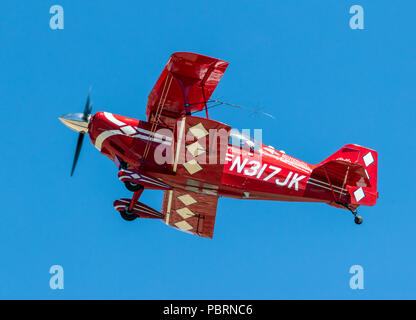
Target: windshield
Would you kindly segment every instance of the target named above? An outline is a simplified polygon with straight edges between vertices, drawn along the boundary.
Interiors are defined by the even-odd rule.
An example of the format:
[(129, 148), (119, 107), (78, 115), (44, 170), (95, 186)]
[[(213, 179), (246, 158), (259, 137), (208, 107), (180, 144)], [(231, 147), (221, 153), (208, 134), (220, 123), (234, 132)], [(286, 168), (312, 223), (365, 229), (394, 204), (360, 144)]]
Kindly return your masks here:
[(243, 148), (247, 150), (251, 150), (251, 151), (260, 149), (261, 143), (255, 140), (255, 139), (244, 133), (243, 133), (236, 129), (231, 129), (230, 133), (229, 142), (232, 145), (236, 147)]

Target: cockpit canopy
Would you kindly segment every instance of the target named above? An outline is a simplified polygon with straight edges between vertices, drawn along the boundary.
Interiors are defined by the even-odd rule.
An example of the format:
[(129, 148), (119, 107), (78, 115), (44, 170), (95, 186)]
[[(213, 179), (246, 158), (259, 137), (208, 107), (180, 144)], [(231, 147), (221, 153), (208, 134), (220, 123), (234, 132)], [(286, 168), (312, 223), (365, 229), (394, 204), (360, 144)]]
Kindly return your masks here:
[(248, 151), (255, 151), (260, 149), (262, 144), (262, 143), (258, 141), (246, 134), (242, 132), (237, 129), (231, 129), (230, 132), (229, 140), (229, 144), (239, 148), (244, 149)]

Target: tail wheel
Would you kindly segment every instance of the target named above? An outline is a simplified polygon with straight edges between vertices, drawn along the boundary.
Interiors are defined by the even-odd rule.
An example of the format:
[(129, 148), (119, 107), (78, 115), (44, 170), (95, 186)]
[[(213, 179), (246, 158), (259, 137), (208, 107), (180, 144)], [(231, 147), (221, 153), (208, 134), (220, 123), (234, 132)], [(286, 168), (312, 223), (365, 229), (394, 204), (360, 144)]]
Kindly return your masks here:
[(127, 181), (124, 182), (124, 183), (127, 189), (132, 192), (136, 192), (144, 188), (143, 186), (139, 184), (135, 184), (131, 182)]
[(132, 221), (139, 217), (135, 214), (131, 212), (126, 211), (128, 210), (122, 210), (124, 211), (120, 211), (120, 214), (123, 219), (127, 221)]
[(354, 222), (358, 225), (362, 224), (363, 220), (363, 218), (361, 216), (357, 215), (356, 215), (354, 219)]
[(354, 220), (355, 224), (359, 225), (363, 223), (363, 218), (360, 216), (359, 216), (357, 211), (355, 207), (355, 210), (352, 208), (347, 204), (339, 202), (335, 202), (340, 205), (341, 205), (351, 212), (354, 216)]

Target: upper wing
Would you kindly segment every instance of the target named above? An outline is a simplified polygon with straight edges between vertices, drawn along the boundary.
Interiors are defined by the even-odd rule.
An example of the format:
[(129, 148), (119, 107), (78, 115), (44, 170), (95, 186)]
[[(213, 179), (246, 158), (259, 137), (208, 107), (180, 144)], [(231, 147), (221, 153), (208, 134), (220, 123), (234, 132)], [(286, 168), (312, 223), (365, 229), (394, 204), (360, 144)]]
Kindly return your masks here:
[(148, 121), (153, 122), (162, 121), (172, 128), (177, 118), (188, 113), (202, 110), (219, 82), (227, 67), (228, 63), (224, 61), (194, 53), (180, 52), (172, 54), (154, 87), (149, 95), (148, 100), (146, 114)]
[(185, 232), (191, 233), (198, 236), (212, 238), (213, 236), (218, 198), (216, 195), (201, 194), (185, 190), (170, 190), (164, 192), (164, 198), (162, 207), (162, 211), (165, 215), (164, 220), (166, 224)]

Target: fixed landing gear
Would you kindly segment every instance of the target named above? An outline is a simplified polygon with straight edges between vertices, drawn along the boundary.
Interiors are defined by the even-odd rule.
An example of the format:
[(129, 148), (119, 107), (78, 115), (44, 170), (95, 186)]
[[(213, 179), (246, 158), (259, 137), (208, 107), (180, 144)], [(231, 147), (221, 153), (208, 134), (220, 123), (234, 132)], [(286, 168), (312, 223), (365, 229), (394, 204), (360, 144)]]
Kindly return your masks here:
[(132, 192), (136, 192), (140, 190), (144, 189), (144, 187), (142, 185), (133, 183), (129, 181), (125, 181), (124, 183), (127, 189)]
[(132, 221), (138, 218), (163, 219), (165, 215), (142, 203), (139, 200), (146, 186), (154, 187), (153, 188), (157, 187), (161, 189), (168, 190), (170, 187), (159, 180), (144, 176), (135, 169), (126, 170), (122, 169), (118, 174), (119, 179), (124, 183), (126, 188), (133, 193), (131, 198), (123, 198), (114, 201), (113, 206), (120, 214), (121, 218), (127, 221)]
[(354, 222), (358, 225), (362, 224), (363, 220), (363, 218), (361, 216), (357, 215), (355, 215), (354, 220)]
[(134, 192), (134, 193), (131, 199), (125, 198), (119, 199), (114, 201), (113, 205), (116, 210), (120, 213), (121, 218), (127, 221), (132, 221), (138, 218), (162, 219), (166, 216), (158, 211), (157, 211), (150, 207), (138, 201), (144, 189), (143, 188), (138, 191)]
[(355, 224), (359, 225), (363, 223), (363, 219), (360, 215), (359, 217), (357, 210), (354, 210), (350, 208), (347, 204), (343, 203), (337, 202), (337, 204), (341, 205), (350, 211), (354, 216), (354, 220)]
[(134, 192), (132, 198), (125, 207), (119, 211), (122, 218), (127, 221), (132, 221), (139, 217), (134, 211), (135, 205), (140, 197), (144, 189), (143, 185), (138, 184), (134, 184), (126, 181), (125, 184), (128, 189), (129, 190), (133, 192)]
[(126, 210), (124, 210), (120, 211), (120, 215), (123, 219), (127, 221), (132, 221), (139, 217), (138, 216), (132, 212), (129, 212), (127, 207)]
[(347, 207), (351, 212), (354, 216), (354, 220), (355, 224), (359, 225), (363, 223), (363, 219), (360, 215), (359, 217), (358, 213), (356, 209), (355, 211), (348, 207)]

